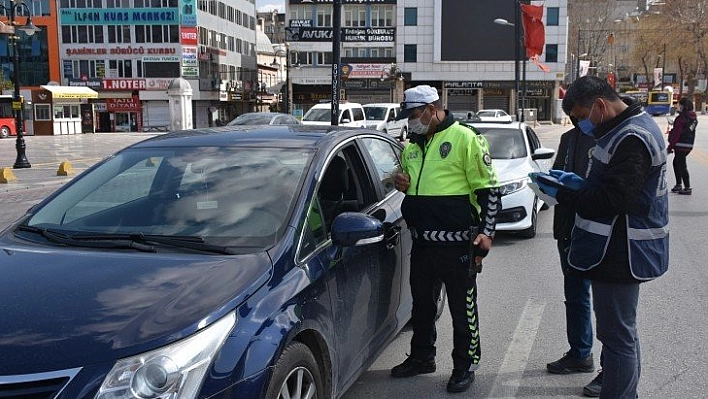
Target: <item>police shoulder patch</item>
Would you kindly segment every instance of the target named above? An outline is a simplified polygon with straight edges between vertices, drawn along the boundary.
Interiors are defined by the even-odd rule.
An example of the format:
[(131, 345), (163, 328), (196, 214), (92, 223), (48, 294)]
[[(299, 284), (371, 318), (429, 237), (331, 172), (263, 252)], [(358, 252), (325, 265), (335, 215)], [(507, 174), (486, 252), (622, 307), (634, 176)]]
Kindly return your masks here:
[(488, 166), (491, 166), (492, 162), (492, 159), (489, 153), (488, 152), (483, 155), (483, 159), (484, 163)]
[(452, 146), (450, 142), (445, 142), (441, 144), (439, 150), (440, 154), (443, 159), (447, 157), (449, 154), (451, 150)]

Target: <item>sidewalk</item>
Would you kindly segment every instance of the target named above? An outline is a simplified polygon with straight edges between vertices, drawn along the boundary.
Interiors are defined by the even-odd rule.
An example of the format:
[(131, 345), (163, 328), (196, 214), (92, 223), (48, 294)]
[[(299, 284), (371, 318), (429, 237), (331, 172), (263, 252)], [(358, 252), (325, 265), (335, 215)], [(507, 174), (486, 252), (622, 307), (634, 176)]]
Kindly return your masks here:
[[(25, 136), (26, 156), (31, 165), (29, 169), (11, 169), (17, 157), (15, 136), (0, 140), (0, 168), (10, 168), (16, 179), (8, 183), (0, 183), (0, 192), (3, 192), (64, 184), (103, 158), (129, 145), (164, 133), (107, 133), (49, 136)], [(68, 176), (56, 176), (60, 165), (63, 161), (68, 161), (72, 166), (74, 173)]]

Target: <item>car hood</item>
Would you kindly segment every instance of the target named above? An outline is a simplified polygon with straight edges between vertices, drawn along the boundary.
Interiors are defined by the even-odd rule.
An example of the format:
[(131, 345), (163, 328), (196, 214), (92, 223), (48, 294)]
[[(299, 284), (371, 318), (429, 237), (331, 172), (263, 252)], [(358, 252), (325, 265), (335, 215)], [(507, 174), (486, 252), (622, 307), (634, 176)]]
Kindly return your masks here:
[(271, 262), (266, 253), (225, 257), (170, 254), (140, 254), (8, 246), (0, 244), (0, 354), (0, 375), (14, 375), (69, 368), (113, 360), (164, 345), (182, 338), (208, 316), (219, 316), (243, 301), (265, 283), (270, 276)]
[(528, 160), (524, 158), (518, 159), (493, 159), (492, 163), (495, 169), (499, 182), (502, 183), (523, 178), (527, 176), (529, 172), (540, 171), (530, 164)]

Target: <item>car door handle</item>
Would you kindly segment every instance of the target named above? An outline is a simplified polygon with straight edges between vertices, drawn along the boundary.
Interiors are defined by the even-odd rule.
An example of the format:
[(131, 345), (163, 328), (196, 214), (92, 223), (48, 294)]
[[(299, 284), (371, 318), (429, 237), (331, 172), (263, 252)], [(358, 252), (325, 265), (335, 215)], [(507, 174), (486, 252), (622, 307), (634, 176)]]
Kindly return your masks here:
[(401, 226), (391, 226), (386, 232), (385, 234), (386, 248), (390, 250), (394, 248), (398, 244), (400, 240), (401, 230)]

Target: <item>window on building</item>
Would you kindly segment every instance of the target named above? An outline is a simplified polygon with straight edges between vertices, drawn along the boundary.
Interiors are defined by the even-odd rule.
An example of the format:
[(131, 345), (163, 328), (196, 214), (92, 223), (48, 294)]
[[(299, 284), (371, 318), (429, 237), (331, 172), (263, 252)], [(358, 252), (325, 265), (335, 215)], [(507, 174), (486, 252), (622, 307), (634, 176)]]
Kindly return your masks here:
[[(130, 8), (130, 1), (128, 0), (106, 0), (106, 7), (109, 8)], [(97, 8), (101, 7), (100, 4)]]
[(415, 44), (405, 44), (404, 47), (404, 62), (417, 62), (417, 45)]
[(73, 70), (71, 76), (64, 76), (70, 78), (101, 78), (105, 77), (105, 60), (73, 60), (69, 62), (71, 62)]
[(393, 26), (393, 7), (390, 5), (371, 5), (371, 27), (389, 27)]
[(142, 77), (149, 78), (155, 78), (178, 77), (180, 76), (180, 62), (143, 62), (142, 65), (144, 76)]
[(104, 43), (103, 26), (99, 25), (92, 25), (88, 26), (78, 25), (73, 26), (71, 25), (64, 25), (62, 28), (62, 43)]
[(68, 119), (73, 118), (75, 119), (79, 117), (79, 105), (54, 105), (54, 119)]
[(417, 14), (418, 8), (407, 7), (405, 8), (404, 9), (404, 25), (407, 26), (417, 26)]
[(558, 26), (559, 24), (559, 8), (557, 7), (549, 7), (547, 8), (546, 9), (546, 26)]
[(109, 60), (109, 77), (114, 78), (133, 78), (132, 69), (132, 60)]
[(317, 58), (317, 64), (320, 65), (331, 65), (333, 61), (333, 59), (332, 52), (318, 52), (317, 54), (316, 52)]
[(321, 27), (332, 27), (332, 8), (319, 8), (317, 11), (317, 17), (316, 26)]
[(130, 31), (131, 25), (107, 25), (108, 33), (108, 43), (131, 43), (131, 38)]
[(558, 62), (558, 45), (556, 44), (547, 44), (545, 50), (545, 61), (548, 62)]
[(366, 6), (362, 5), (355, 5), (348, 7), (344, 10), (344, 26), (349, 27), (366, 27)]
[(34, 119), (38, 121), (47, 121), (51, 120), (51, 105), (49, 104), (35, 104), (35, 106), (34, 111), (35, 109)]
[(236, 51), (235, 50), (235, 39), (233, 36), (229, 36), (227, 39), (227, 49), (232, 52)]
[(301, 20), (313, 20), (312, 5), (299, 5), (290, 7), (290, 19)]
[[(39, 1), (33, 1), (29, 3), (25, 3), (29, 8), (32, 16), (49, 16), (50, 14), (49, 0), (41, 0)], [(95, 7), (101, 7), (100, 0), (98, 0), (98, 6)], [(89, 7), (94, 7), (93, 5)]]

